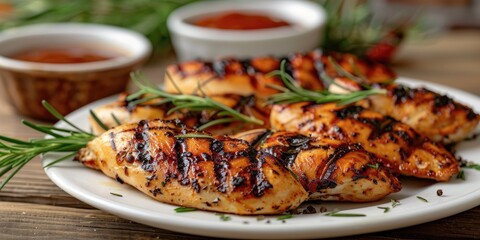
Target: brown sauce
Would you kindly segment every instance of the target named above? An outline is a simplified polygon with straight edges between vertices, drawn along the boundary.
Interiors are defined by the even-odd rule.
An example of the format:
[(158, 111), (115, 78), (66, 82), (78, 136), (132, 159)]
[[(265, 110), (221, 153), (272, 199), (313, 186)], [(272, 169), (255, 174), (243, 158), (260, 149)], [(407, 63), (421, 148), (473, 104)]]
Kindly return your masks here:
[(18, 60), (32, 62), (42, 63), (63, 64), (68, 64), (85, 63), (101, 61), (108, 60), (116, 57), (119, 55), (113, 53), (104, 51), (100, 51), (92, 49), (73, 47), (67, 48), (44, 48), (32, 49), (15, 54), (11, 58)]
[(266, 15), (246, 13), (234, 12), (230, 12), (219, 15), (205, 17), (198, 20), (192, 24), (203, 27), (210, 28), (232, 30), (250, 30), (261, 29), (276, 28), (281, 27), (290, 26), (291, 24), (283, 20), (274, 18)]

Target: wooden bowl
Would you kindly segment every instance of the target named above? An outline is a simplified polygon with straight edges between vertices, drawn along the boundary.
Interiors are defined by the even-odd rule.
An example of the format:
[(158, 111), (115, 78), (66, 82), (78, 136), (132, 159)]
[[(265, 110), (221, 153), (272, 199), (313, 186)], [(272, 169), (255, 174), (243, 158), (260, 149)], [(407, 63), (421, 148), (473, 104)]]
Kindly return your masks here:
[[(47, 24), (35, 25), (8, 30), (0, 34), (0, 80), (5, 90), (8, 100), (21, 114), (43, 120), (56, 120), (47, 110), (43, 108), (41, 101), (46, 100), (62, 114), (67, 114), (76, 109), (93, 101), (125, 90), (128, 84), (130, 72), (134, 70), (144, 63), (151, 53), (151, 44), (143, 35), (125, 29), (104, 25), (88, 24), (62, 23), (60, 24)], [(115, 56), (107, 60), (83, 63), (43, 63), (18, 60), (11, 58), (12, 54), (36, 48), (50, 48), (60, 46), (66, 47), (73, 46), (83, 46), (97, 50), (115, 52)]]

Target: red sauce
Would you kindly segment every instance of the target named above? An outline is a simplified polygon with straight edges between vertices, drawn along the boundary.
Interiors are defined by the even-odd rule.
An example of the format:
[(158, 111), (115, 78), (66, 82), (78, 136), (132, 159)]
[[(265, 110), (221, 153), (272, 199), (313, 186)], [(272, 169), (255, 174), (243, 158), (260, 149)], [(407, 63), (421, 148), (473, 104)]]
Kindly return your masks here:
[(111, 59), (117, 57), (112, 54), (91, 49), (73, 48), (46, 48), (42, 49), (34, 49), (27, 51), (22, 52), (11, 57), (14, 59), (23, 61), (43, 63), (65, 64), (80, 63), (84, 63), (100, 61)]
[(287, 22), (280, 19), (276, 19), (265, 15), (254, 14), (250, 14), (237, 12), (232, 12), (224, 14), (202, 18), (192, 24), (203, 27), (220, 29), (235, 30), (245, 30), (264, 29), (282, 27), (286, 26), (290, 26), (291, 24)]

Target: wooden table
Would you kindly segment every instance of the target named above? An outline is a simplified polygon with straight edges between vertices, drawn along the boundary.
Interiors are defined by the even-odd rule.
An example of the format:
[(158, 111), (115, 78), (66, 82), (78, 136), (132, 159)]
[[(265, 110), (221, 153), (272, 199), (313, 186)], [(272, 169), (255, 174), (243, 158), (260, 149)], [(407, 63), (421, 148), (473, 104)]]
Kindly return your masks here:
[[(67, 194), (50, 181), (45, 174), (38, 158), (30, 162), (0, 193), (0, 239), (24, 239), (28, 238), (43, 239), (144, 239), (152, 238), (167, 239), (201, 239), (201, 237), (182, 234), (150, 227), (120, 218), (96, 209), (79, 201)], [(401, 76), (411, 77), (439, 83), (455, 87), (480, 95), (480, 32), (467, 32), (452, 32), (423, 42), (411, 43), (406, 44), (399, 52), (395, 67)], [(480, 206), (465, 212), (443, 219), (428, 223), (406, 228), (363, 235), (353, 237), (353, 239), (409, 239), (416, 238), (420, 239), (435, 238), (480, 238)], [(2, 100), (0, 107), (0, 134), (23, 139), (43, 136), (21, 125), (20, 121), (23, 117), (18, 115), (12, 107)], [(160, 79), (162, 71), (157, 62), (145, 67), (146, 75), (153, 79)], [(163, 65), (170, 60), (161, 60)]]

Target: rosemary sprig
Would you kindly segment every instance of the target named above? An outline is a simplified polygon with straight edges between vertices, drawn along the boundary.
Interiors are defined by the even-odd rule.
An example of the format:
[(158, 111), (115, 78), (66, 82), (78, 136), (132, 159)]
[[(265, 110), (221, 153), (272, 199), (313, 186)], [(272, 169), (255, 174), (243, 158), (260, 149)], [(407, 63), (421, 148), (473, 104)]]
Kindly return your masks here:
[(19, 140), (0, 135), (0, 178), (6, 174), (10, 173), (0, 184), (0, 190), (9, 182), (16, 173), (32, 159), (39, 155), (51, 152), (69, 152), (70, 154), (61, 157), (53, 161), (44, 167), (48, 167), (59, 162), (70, 158), (79, 150), (84, 147), (87, 143), (95, 138), (95, 135), (84, 131), (66, 119), (44, 100), (42, 104), (50, 113), (58, 119), (66, 123), (75, 130), (37, 124), (26, 121), (22, 121), (23, 124), (39, 132), (47, 134), (51, 138), (33, 139), (26, 141)]
[[(90, 114), (94, 120), (103, 130), (108, 131), (109, 129), (92, 110), (89, 110)], [(113, 112), (112, 115), (113, 117)]]
[(385, 21), (385, 17), (378, 14), (376, 10), (371, 6), (376, 1), (366, 0), (342, 0), (338, 1), (322, 0), (311, 0), (322, 5), (327, 13), (327, 17), (322, 41), (321, 48), (332, 51), (352, 53), (359, 56), (373, 57), (372, 60), (387, 60), (384, 58), (379, 58), (369, 54), (374, 47), (380, 44), (384, 46), (396, 47), (401, 43), (403, 39), (414, 37), (418, 38), (425, 34), (428, 28), (424, 21), (420, 21), (422, 17), (417, 16), (419, 12), (402, 13), (395, 16), (388, 16), (389, 21)]
[(478, 170), (480, 171), (480, 164), (470, 163), (465, 166), (463, 167), (465, 168), (469, 168), (473, 169)]
[(132, 73), (131, 77), (134, 83), (138, 86), (140, 90), (128, 96), (127, 99), (131, 105), (135, 105), (147, 102), (153, 99), (162, 99), (158, 104), (172, 103), (175, 107), (171, 108), (167, 113), (167, 115), (179, 110), (186, 109), (193, 111), (209, 110), (216, 111), (216, 115), (223, 117), (208, 122), (197, 128), (200, 130), (216, 125), (229, 122), (238, 121), (260, 125), (264, 122), (252, 116), (247, 116), (219, 102), (218, 102), (207, 96), (203, 96), (184, 94), (174, 94), (163, 91), (147, 81), (143, 80), (138, 73)]
[(272, 88), (281, 91), (281, 93), (275, 94), (269, 97), (269, 102), (273, 104), (285, 104), (308, 101), (318, 103), (325, 103), (334, 102), (340, 105), (346, 105), (355, 102), (372, 95), (381, 94), (386, 94), (386, 89), (369, 89), (360, 91), (356, 91), (346, 94), (338, 94), (330, 92), (326, 90), (322, 91), (313, 91), (305, 89), (300, 86), (294, 81), (293, 77), (286, 73), (285, 68), (286, 61), (282, 61), (280, 70), (273, 71), (267, 75), (268, 77), (275, 76), (279, 76), (286, 87), (282, 87), (277, 85), (267, 85)]
[(116, 116), (112, 111), (111, 116), (113, 120), (114, 120), (117, 125), (118, 126), (122, 124), (120, 120), (116, 117)]
[(402, 203), (399, 202), (401, 201), (399, 201), (395, 199), (391, 199), (392, 208), (394, 208)]
[(118, 193), (112, 192), (110, 192), (111, 195), (119, 197), (123, 197), (123, 195)]
[(418, 197), (416, 198), (424, 202), (428, 202), (429, 201), (425, 198), (417, 195), (416, 197)]
[(175, 138), (213, 138), (213, 136), (204, 134), (195, 134), (191, 133), (193, 134), (180, 134), (175, 136)]
[(293, 218), (293, 215), (291, 214), (286, 214), (279, 216), (275, 219), (279, 220), (283, 220)]
[(390, 208), (388, 207), (376, 207), (385, 211), (383, 212), (386, 213), (390, 211)]
[(367, 216), (365, 214), (349, 213), (341, 213), (338, 211), (334, 211), (324, 214), (325, 216), (340, 217), (363, 217)]
[[(366, 85), (366, 78), (362, 77), (358, 77), (347, 71), (336, 61), (335, 61), (331, 55), (330, 57), (329, 55), (328, 60), (339, 74), (342, 76), (346, 77), (356, 82), (366, 89), (370, 89), (370, 87), (367, 83)], [(357, 67), (357, 72), (359, 72), (358, 68)]]
[(186, 207), (178, 207), (173, 210), (178, 213), (189, 212), (195, 211), (197, 210), (196, 208)]

